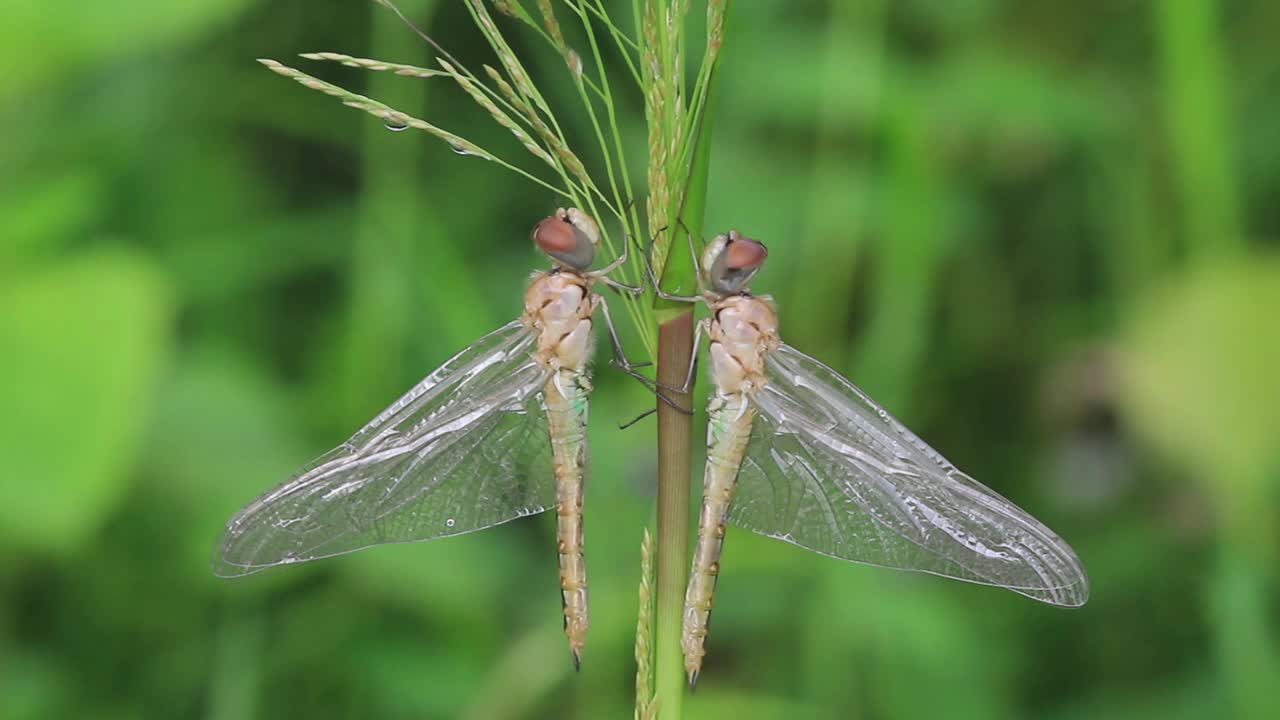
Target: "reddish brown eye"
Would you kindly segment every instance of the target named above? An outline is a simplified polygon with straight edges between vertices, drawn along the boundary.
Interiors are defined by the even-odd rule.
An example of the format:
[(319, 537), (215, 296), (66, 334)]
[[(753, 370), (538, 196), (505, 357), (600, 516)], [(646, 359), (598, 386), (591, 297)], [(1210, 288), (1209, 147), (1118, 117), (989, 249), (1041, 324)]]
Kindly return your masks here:
[(569, 253), (574, 251), (578, 243), (573, 226), (568, 222), (557, 217), (548, 217), (538, 223), (533, 232), (533, 239), (540, 249), (548, 254)]
[(733, 270), (752, 270), (760, 267), (767, 257), (767, 249), (763, 243), (746, 237), (739, 236), (725, 248), (725, 262), (727, 267)]

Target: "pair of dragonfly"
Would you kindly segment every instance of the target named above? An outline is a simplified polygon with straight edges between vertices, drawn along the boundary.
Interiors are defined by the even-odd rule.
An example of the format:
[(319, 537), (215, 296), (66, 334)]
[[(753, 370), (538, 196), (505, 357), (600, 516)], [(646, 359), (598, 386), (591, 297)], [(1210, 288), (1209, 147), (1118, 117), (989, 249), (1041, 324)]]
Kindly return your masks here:
[[(768, 256), (764, 244), (731, 231), (712, 240), (698, 262), (702, 295), (663, 298), (705, 302), (713, 312), (695, 331), (707, 340), (712, 380), (703, 500), (683, 619), (683, 650), (691, 685), (700, 672), (726, 522), (836, 558), (1004, 587), (1042, 602), (1077, 607), (1088, 599), (1088, 578), (1071, 548), (1043, 524), (950, 464), (857, 387), (821, 362), (781, 342), (773, 303), (749, 293), (746, 286)], [(642, 290), (608, 278), (626, 254), (599, 271), (589, 271), (601, 238), (594, 219), (572, 208), (539, 222), (532, 239), (554, 262), (552, 271), (536, 273), (524, 295), (524, 314), (455, 355), (342, 444), (239, 511), (228, 523), (214, 567), (221, 576), (237, 576), (280, 565), (333, 556), (380, 544), (428, 540), (470, 532), (554, 508), (565, 626), (575, 665), (579, 664), (588, 624), (582, 514), (587, 458), (586, 432), (593, 322), (598, 309), (608, 326), (616, 364), (635, 375), (620, 346), (596, 282), (633, 293)]]

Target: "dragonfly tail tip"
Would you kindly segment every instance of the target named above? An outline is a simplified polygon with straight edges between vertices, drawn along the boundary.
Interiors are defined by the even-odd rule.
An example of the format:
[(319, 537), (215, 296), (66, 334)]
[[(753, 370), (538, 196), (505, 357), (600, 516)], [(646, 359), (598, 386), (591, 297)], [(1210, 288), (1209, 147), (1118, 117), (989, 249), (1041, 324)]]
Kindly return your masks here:
[(691, 694), (695, 692), (700, 673), (700, 669), (693, 669), (688, 672), (688, 680)]
[(581, 672), (581, 655), (580, 650), (576, 649), (572, 649), (571, 654), (575, 671), (576, 672)]

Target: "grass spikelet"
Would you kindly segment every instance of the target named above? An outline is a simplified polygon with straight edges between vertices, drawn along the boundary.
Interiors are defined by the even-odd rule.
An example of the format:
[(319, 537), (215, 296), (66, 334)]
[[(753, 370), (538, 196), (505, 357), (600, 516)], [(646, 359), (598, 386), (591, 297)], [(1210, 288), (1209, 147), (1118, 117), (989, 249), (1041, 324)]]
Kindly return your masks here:
[(641, 578), (639, 586), (639, 609), (634, 653), (637, 665), (636, 684), (636, 703), (635, 716), (636, 720), (647, 720), (656, 717), (657, 707), (653, 692), (653, 615), (654, 611), (652, 590), (654, 578), (653, 537), (646, 526), (643, 533), (641, 548)]
[(724, 22), (727, 0), (709, 0), (707, 8), (707, 32), (708, 36), (707, 47), (707, 54), (708, 62), (704, 62), (704, 67), (711, 67), (717, 58), (723, 42), (724, 32)]
[(472, 98), (476, 103), (489, 112), (498, 124), (512, 132), (517, 139), (530, 153), (553, 168), (557, 167), (556, 161), (540, 146), (533, 139), (524, 128), (519, 125), (505, 112), (494, 103), (490, 97), (483, 92), (468, 78), (462, 75), (447, 61), (443, 59), (437, 60), (445, 70)]
[(581, 183), (584, 188), (590, 184), (591, 180), (583, 163), (567, 145), (546, 123), (540, 115), (533, 111), (527, 102), (499, 72), (487, 64), (484, 69), (506, 99), (520, 111), (522, 115), (552, 154), (556, 156), (570, 175)]
[(428, 133), (444, 141), (457, 153), (491, 161), (513, 171), (562, 196), (573, 197), (565, 190), (551, 185), (545, 181), (499, 158), (487, 150), (458, 135), (360, 94), (354, 93), (316, 78), (272, 59), (257, 60), (271, 71), (291, 79), (308, 88), (339, 99), (346, 106), (361, 110), (380, 119), (391, 128), (398, 129), (411, 127)]
[(337, 62), (345, 66), (377, 71), (388, 71), (398, 75), (423, 78), (437, 77), (448, 75), (443, 71), (396, 63), (392, 63), (331, 52), (317, 52), (313, 53), (303, 53), (298, 56), (306, 59), (320, 61), (330, 61)]
[(518, 19), (523, 19), (527, 17), (522, 8), (519, 4), (510, 0), (492, 0), (492, 4), (497, 11), (501, 14)]
[(475, 22), (491, 45), (516, 90), (540, 111), (550, 114), (550, 110), (525, 69), (503, 37), (498, 28), (480, 0), (467, 0), (467, 5)]
[[(660, 42), (659, 35), (658, 2), (650, 0), (646, 3), (643, 27), (644, 37), (642, 63), (646, 122), (649, 130), (648, 142), (649, 158), (647, 172), (648, 185), (647, 214), (648, 225), (652, 232), (668, 226), (670, 199), (669, 179), (667, 175), (669, 148), (666, 141), (669, 136), (664, 119), (667, 115), (667, 99), (662, 79), (662, 66), (659, 56)], [(659, 274), (665, 262), (665, 248), (667, 244), (659, 237), (654, 246), (652, 261)]]
[(556, 47), (562, 49), (566, 48), (566, 43), (562, 33), (561, 27), (555, 14), (550, 0), (538, 0), (537, 5), (540, 13), (543, 19), (543, 23), (552, 42)]

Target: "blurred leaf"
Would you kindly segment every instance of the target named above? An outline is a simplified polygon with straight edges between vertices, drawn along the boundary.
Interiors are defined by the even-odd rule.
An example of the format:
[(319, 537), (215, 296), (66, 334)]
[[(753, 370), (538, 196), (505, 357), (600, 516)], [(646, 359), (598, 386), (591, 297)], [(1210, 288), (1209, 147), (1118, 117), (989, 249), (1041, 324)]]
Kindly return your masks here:
[(1184, 215), (1187, 245), (1191, 252), (1208, 257), (1220, 253), (1235, 253), (1244, 246), (1234, 153), (1234, 131), (1228, 85), (1236, 81), (1228, 65), (1226, 46), (1231, 42), (1223, 32), (1219, 0), (1160, 0), (1151, 4), (1160, 43), (1163, 89), (1170, 144), (1182, 201), (1178, 208)]
[(512, 639), (504, 656), (494, 667), (486, 683), (485, 691), (475, 694), (466, 713), (459, 716), (469, 720), (501, 720), (526, 716), (524, 711), (536, 705), (538, 699), (568, 675), (570, 666), (566, 659), (564, 635), (557, 629), (548, 626)]
[[(313, 211), (274, 215), (269, 220), (208, 230), (195, 234), (186, 234), (167, 245), (164, 259), (187, 302), (213, 305), (243, 296), (247, 292), (291, 280), (301, 274), (339, 266), (348, 256), (347, 236), (353, 223), (351, 210), (346, 207), (329, 207)], [(207, 272), (210, 267), (220, 268), (218, 273)], [(264, 247), (264, 239), (268, 239), (270, 247)]]
[(1280, 307), (1280, 259), (1260, 255), (1247, 261), (1208, 268), (1177, 277), (1145, 299), (1129, 331), (1123, 403), (1138, 430), (1177, 462), (1185, 463), (1215, 491), (1251, 500), (1257, 497), (1255, 483), (1265, 481), (1280, 460), (1276, 431), (1280, 426), (1280, 346), (1280, 333), (1276, 333), (1276, 309)]
[(52, 76), (90, 64), (101, 64), (117, 58), (188, 39), (232, 18), (249, 4), (249, 0), (188, 0), (177, 2), (82, 3), (69, 0), (7, 0), (0, 8), (0, 63), (6, 70), (0, 77), (0, 100), (47, 80)]
[(1125, 696), (1090, 694), (1077, 698), (1069, 708), (1046, 715), (1049, 720), (1199, 720), (1229, 717), (1220, 688), (1204, 673), (1189, 673), (1184, 677), (1179, 677), (1162, 686), (1146, 688), (1141, 692)]
[(1233, 557), (1225, 557), (1214, 583), (1211, 610), (1220, 629), (1217, 637), (1220, 672), (1228, 691), (1237, 717), (1243, 720), (1273, 720), (1280, 715), (1280, 700), (1275, 691), (1275, 679), (1280, 676), (1272, 614), (1269, 603), (1273, 598), (1269, 593), (1269, 584), (1240, 552)]
[(261, 691), (261, 668), (263, 625), (262, 615), (253, 608), (223, 621), (216, 629), (216, 644), (209, 688), (210, 701), (207, 716), (209, 720), (245, 720), (255, 716), (258, 695)]
[(57, 660), (45, 653), (11, 652), (6, 649), (4, 656), (4, 673), (0, 675), (0, 695), (4, 700), (4, 717), (8, 720), (34, 720), (65, 715), (70, 681), (64, 668), (60, 667)]
[(1126, 120), (1133, 111), (1121, 97), (1115, 98), (1100, 94), (1088, 81), (990, 48), (959, 54), (940, 66), (930, 86), (934, 94), (933, 110), (942, 128), (1016, 142), (1023, 147), (1051, 147), (1065, 141), (1104, 136), (1126, 126)]
[(88, 537), (125, 492), (134, 455), (148, 411), (153, 380), (167, 350), (170, 296), (163, 280), (148, 260), (125, 250), (105, 250), (83, 255), (0, 288), (0, 332), (7, 350), (0, 355), (0, 397), (6, 398), (0, 425), (6, 478), (0, 485), (0, 532), (23, 544), (54, 552), (69, 551)]
[(811, 720), (847, 717), (837, 711), (828, 712), (814, 705), (747, 690), (704, 687), (688, 701), (691, 717), (714, 720)]
[[(875, 44), (855, 33), (842, 45), (830, 48), (819, 42), (814, 42), (814, 26), (807, 24), (799, 24), (785, 15), (766, 24), (742, 25), (744, 35), (733, 42), (747, 48), (760, 48), (764, 52), (738, 52), (723, 66), (722, 91), (726, 97), (757, 99), (740, 108), (755, 120), (774, 122), (790, 127), (810, 128), (821, 96), (827, 112), (851, 126), (873, 117), (878, 111), (882, 80), (876, 73), (848, 72), (841, 77), (839, 92), (828, 93), (830, 80), (823, 74), (812, 71), (826, 63), (834, 63), (847, 68), (877, 67), (880, 51)], [(893, 82), (906, 82), (909, 78), (895, 78)], [(742, 3), (744, 11), (752, 4)]]
[(48, 250), (75, 232), (81, 230), (99, 215), (105, 200), (101, 181), (96, 174), (86, 170), (56, 175), (45, 178), (33, 178), (17, 186), (11, 195), (0, 194), (0, 262), (8, 264), (24, 257)]
[[(313, 456), (317, 456), (329, 446), (322, 440), (308, 449), (299, 438), (300, 417), (290, 409), (289, 396), (270, 382), (259, 366), (226, 350), (201, 349), (190, 354), (163, 386), (146, 448), (145, 491), (168, 507), (172, 516), (190, 529), (170, 537), (170, 543), (181, 543), (188, 564), (181, 575), (208, 585), (225, 586), (228, 592), (249, 593), (272, 589), (310, 573), (300, 572), (266, 574), (271, 579), (229, 583), (213, 578), (208, 562), (222, 528), (234, 511), (286, 479)], [(331, 438), (334, 446), (343, 438)]]

